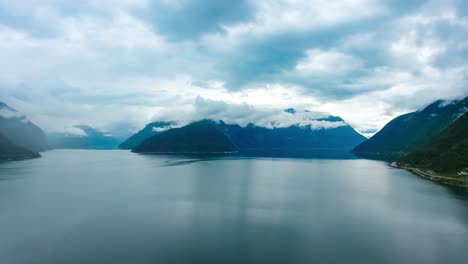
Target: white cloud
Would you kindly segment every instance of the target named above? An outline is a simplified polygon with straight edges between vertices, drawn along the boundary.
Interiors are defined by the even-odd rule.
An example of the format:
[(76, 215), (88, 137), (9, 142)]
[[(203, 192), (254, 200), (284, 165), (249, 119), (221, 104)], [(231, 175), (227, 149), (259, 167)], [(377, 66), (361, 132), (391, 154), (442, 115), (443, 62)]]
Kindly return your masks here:
[(1, 108), (0, 111), (0, 117), (7, 118), (7, 119), (14, 118), (20, 118), (24, 116), (20, 113), (7, 108)]
[[(145, 16), (150, 10), (148, 1), (111, 0), (85, 1), (63, 4), (58, 1), (0, 1), (0, 6), (8, 16), (0, 21), (0, 98), (28, 115), (30, 119), (49, 130), (62, 130), (77, 124), (87, 124), (104, 130), (117, 122), (125, 122), (137, 130), (150, 121), (210, 117), (245, 123), (252, 120), (265, 125), (275, 122), (287, 123), (291, 118), (277, 110), (292, 107), (339, 115), (363, 132), (381, 128), (389, 120), (399, 114), (417, 109), (439, 98), (449, 99), (468, 95), (468, 74), (467, 51), (468, 19), (451, 1), (428, 1), (421, 7), (414, 10), (389, 10), (389, 2), (364, 0), (326, 1), (314, 0), (310, 1), (298, 0), (280, 1), (252, 0), (254, 15), (243, 21), (221, 26), (224, 30), (206, 33), (199, 39), (173, 40), (157, 30)], [(238, 86), (229, 86), (232, 80), (241, 79), (252, 70), (268, 73), (259, 77), (255, 71), (252, 78)], [(165, 1), (164, 7), (181, 10), (183, 1)], [(277, 38), (293, 36), (289, 41), (276, 43)], [(8, 24), (9, 16), (16, 18)], [(372, 26), (363, 25), (372, 20)], [(318, 123), (317, 127), (329, 125)]]
[(306, 57), (299, 61), (296, 66), (296, 70), (301, 74), (311, 76), (309, 77), (325, 76), (329, 77), (338, 76), (349, 73), (362, 67), (362, 63), (359, 59), (347, 54), (341, 52), (333, 51), (324, 51), (316, 49), (306, 50)]
[(146, 24), (124, 12), (115, 12), (111, 21), (94, 17), (67, 18), (63, 21), (63, 41), (68, 43), (79, 44), (86, 46), (94, 45), (94, 46), (113, 49), (118, 48), (125, 49), (122, 51), (131, 51), (137, 49), (151, 49), (161, 53), (166, 51), (167, 45), (162, 37), (156, 35)]
[(75, 137), (86, 137), (88, 136), (85, 131), (79, 128), (75, 127), (65, 127), (57, 131), (49, 131), (52, 132), (57, 132), (62, 133), (66, 136)]
[(260, 126), (272, 128), (275, 127), (287, 127), (292, 125), (307, 126), (311, 125), (311, 129), (325, 129), (334, 128), (346, 125), (346, 123), (339, 121), (335, 122), (324, 120), (317, 120), (328, 117), (328, 113), (299, 110), (294, 114), (285, 112), (284, 109), (277, 106), (267, 107), (261, 107), (250, 105), (246, 103), (228, 103), (224, 101), (207, 99), (198, 95), (190, 106), (184, 110), (180, 110), (169, 113), (165, 111), (157, 114), (152, 118), (155, 120), (178, 120), (178, 126), (182, 126), (193, 121), (204, 119), (221, 120), (229, 124), (237, 124), (245, 126), (251, 123)]
[(360, 0), (333, 1), (315, 0), (284, 0), (272, 2), (267, 0), (252, 0), (258, 10), (254, 21), (248, 23), (225, 28), (231, 35), (250, 33), (257, 35), (261, 35), (293, 30), (304, 31), (323, 28), (323, 27), (332, 26), (374, 16), (384, 11), (385, 7), (376, 1)]
[(318, 31), (348, 23), (364, 20), (387, 12), (387, 7), (381, 1), (369, 0), (352, 0), (338, 1), (316, 0), (281, 0), (277, 1), (261, 0), (251, 0), (256, 9), (256, 14), (253, 20), (237, 24), (224, 26), (224, 32), (212, 34), (213, 33), (206, 34), (203, 38), (204, 43), (222, 51), (240, 46), (251, 39), (259, 39), (275, 35), (294, 32), (299, 32)]
[(169, 126), (167, 127), (153, 127), (152, 130), (154, 132), (159, 132), (157, 133), (162, 132), (168, 130), (174, 127), (169, 127)]
[(326, 121), (322, 120), (314, 120), (310, 122), (311, 128), (315, 130), (320, 129), (331, 129), (340, 127), (345, 125), (347, 124), (341, 121), (335, 122)]
[(416, 69), (427, 66), (433, 63), (438, 56), (442, 55), (446, 48), (442, 42), (434, 38), (423, 37), (419, 35), (418, 31), (412, 30), (404, 35), (403, 35), (396, 41), (390, 45), (390, 53), (397, 64), (415, 68)]

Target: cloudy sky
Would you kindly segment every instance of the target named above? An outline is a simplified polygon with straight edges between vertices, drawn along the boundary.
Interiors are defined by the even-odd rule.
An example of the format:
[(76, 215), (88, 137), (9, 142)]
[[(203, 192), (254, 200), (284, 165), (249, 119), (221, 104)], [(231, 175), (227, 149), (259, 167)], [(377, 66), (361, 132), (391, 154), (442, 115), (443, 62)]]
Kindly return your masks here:
[(76, 124), (87, 124), (110, 131), (141, 128), (145, 123), (156, 120), (193, 119), (212, 116), (242, 121), (262, 118), (272, 110), (293, 107), (338, 115), (363, 133), (372, 133), (401, 113), (416, 110), (439, 98), (452, 99), (468, 95), (468, 2), (464, 0), (419, 1), (393, 0), (239, 0), (235, 1), (203, 0), (85, 0), (79, 1), (57, 0), (0, 0), (0, 100), (28, 115), (29, 119), (50, 131), (59, 131)]

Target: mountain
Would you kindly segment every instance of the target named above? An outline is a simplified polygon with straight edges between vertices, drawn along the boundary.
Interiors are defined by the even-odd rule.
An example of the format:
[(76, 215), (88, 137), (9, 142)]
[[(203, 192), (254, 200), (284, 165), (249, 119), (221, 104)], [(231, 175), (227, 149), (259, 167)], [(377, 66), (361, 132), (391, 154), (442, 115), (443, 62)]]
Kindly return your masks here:
[[(321, 149), (329, 149), (350, 150), (355, 146), (364, 141), (365, 137), (358, 133), (350, 125), (342, 125), (330, 128), (315, 128), (310, 125), (293, 125), (286, 127), (278, 127), (270, 128), (260, 127), (252, 124), (242, 127), (236, 124), (226, 124), (222, 121), (219, 125), (241, 152), (284, 150), (298, 150)], [(331, 117), (318, 120), (319, 121), (324, 121), (331, 124), (338, 122), (345, 124), (341, 118)]]
[(48, 150), (49, 146), (44, 133), (38, 126), (31, 122), (23, 115), (14, 109), (5, 104), (0, 102), (0, 133), (9, 140), (13, 144), (23, 148), (28, 149), (34, 152), (40, 152)]
[(78, 125), (73, 127), (78, 131), (82, 133), (78, 134), (68, 133), (48, 133), (48, 139), (52, 147), (58, 149), (114, 149), (118, 147), (119, 141), (112, 136), (105, 133), (89, 126), (85, 125)]
[[(247, 155), (269, 155), (296, 156), (300, 153), (316, 150), (333, 150), (348, 151), (358, 144), (364, 141), (365, 137), (356, 132), (353, 128), (346, 124), (341, 118), (331, 116), (324, 118), (311, 120), (312, 123), (302, 125), (298, 124), (282, 127), (263, 127), (250, 124), (244, 127), (237, 124), (227, 124), (222, 121), (216, 122), (209, 120), (198, 121), (183, 127), (171, 129), (152, 136), (135, 148), (133, 152), (156, 152), (160, 153), (169, 152), (200, 152), (204, 153), (213, 152), (237, 152)], [(215, 134), (215, 145), (220, 145), (225, 147), (217, 149), (211, 146)], [(288, 108), (288, 113), (294, 111)]]
[(447, 128), (422, 147), (411, 153), (399, 160), (399, 165), (403, 167), (411, 167), (426, 170), (431, 170), (437, 173), (444, 174), (455, 175), (463, 170), (468, 174), (468, 113), (465, 113)]
[(39, 154), (18, 146), (9, 141), (9, 139), (4, 136), (0, 134), (0, 161), (13, 160), (21, 160), (40, 157), (40, 155)]
[(383, 128), (371, 138), (354, 148), (353, 152), (362, 157), (393, 161), (417, 149), (430, 141), (434, 136), (438, 134), (468, 110), (468, 96), (462, 100), (448, 102), (439, 100), (431, 104), (422, 110), (402, 115), (392, 120)]
[(162, 121), (159, 122), (155, 122), (148, 124), (141, 130), (137, 133), (128, 138), (128, 139), (119, 145), (120, 150), (121, 149), (128, 149), (130, 150), (135, 148), (139, 145), (145, 140), (159, 133), (169, 129), (177, 125), (177, 122), (173, 121), (168, 122)]
[(139, 153), (178, 153), (183, 154), (194, 153), (201, 154), (224, 153), (236, 152), (236, 148), (214, 121), (208, 120), (201, 120), (180, 128), (171, 129), (155, 135), (144, 141), (132, 151)]

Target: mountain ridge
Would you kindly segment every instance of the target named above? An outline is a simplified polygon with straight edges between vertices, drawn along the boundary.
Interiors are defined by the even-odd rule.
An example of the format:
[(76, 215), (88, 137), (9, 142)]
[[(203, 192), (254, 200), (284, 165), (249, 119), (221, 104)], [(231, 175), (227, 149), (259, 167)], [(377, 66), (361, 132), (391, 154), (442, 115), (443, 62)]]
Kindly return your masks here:
[[(121, 149), (126, 149), (130, 150), (135, 148), (145, 140), (158, 133), (162, 132), (175, 126), (178, 124), (177, 121), (158, 121), (156, 122), (152, 122), (148, 124), (142, 129), (136, 133), (131, 136), (119, 145), (120, 150)], [(159, 129), (160, 131), (157, 130)]]
[(35, 152), (26, 149), (22, 147), (18, 146), (11, 142), (6, 137), (1, 134), (0, 135), (0, 161), (23, 160), (28, 159), (37, 158), (41, 157), (41, 155)]
[(46, 138), (45, 134), (41, 128), (30, 121), (23, 115), (22, 115), (16, 110), (4, 103), (0, 102), (0, 133), (9, 140), (13, 144), (26, 149), (30, 150), (34, 152), (40, 152), (45, 151), (49, 149), (49, 145)]
[(467, 112), (448, 127), (422, 147), (417, 150), (412, 152), (399, 160), (398, 163), (409, 164), (421, 168), (430, 169), (440, 173), (458, 171), (468, 167), (468, 114)]
[(431, 139), (428, 143), (398, 160), (396, 165), (401, 168), (411, 171), (425, 178), (447, 185), (468, 187), (468, 111), (439, 134)]
[(216, 123), (211, 120), (206, 119), (194, 122), (179, 128), (174, 128), (157, 134), (145, 140), (132, 151), (139, 153), (155, 153), (178, 154), (188, 154), (192, 153), (203, 154), (228, 153), (233, 153), (237, 152), (236, 148), (223, 132), (219, 128)]
[[(235, 147), (235, 152), (249, 154), (254, 154), (258, 152), (265, 153), (276, 151), (290, 152), (299, 151), (304, 151), (316, 149), (325, 149), (349, 151), (356, 145), (365, 140), (365, 137), (360, 134), (348, 125), (340, 125), (336, 127), (315, 129), (310, 125), (301, 126), (299, 125), (292, 125), (287, 127), (269, 128), (258, 126), (251, 123), (243, 127), (237, 124), (227, 124), (221, 120), (217, 121), (203, 119), (205, 120), (196, 121), (180, 128), (174, 128), (152, 136), (144, 141), (140, 145), (133, 149), (134, 152), (160, 153), (169, 152), (194, 152), (194, 147), (187, 142), (187, 150), (176, 149), (177, 151), (171, 150), (171, 146), (167, 145), (162, 148), (161, 136), (173, 144), (179, 140), (186, 141), (187, 135), (179, 136), (170, 131), (179, 129), (183, 129), (184, 133), (189, 134), (191, 129), (195, 129), (197, 133), (204, 128), (208, 127), (207, 122), (209, 122), (209, 131), (216, 130), (222, 132), (224, 136), (230, 143), (225, 145), (231, 145)], [(197, 145), (196, 150), (202, 152), (211, 152), (202, 149), (203, 145), (198, 142), (193, 144)], [(209, 139), (197, 136), (197, 140), (205, 141), (206, 146), (209, 146)], [(220, 152), (230, 152), (234, 151), (229, 147)], [(150, 144), (153, 139), (156, 143)], [(202, 128), (196, 127), (201, 124)]]
[(353, 152), (358, 155), (365, 158), (377, 159), (389, 161), (394, 161), (424, 145), (433, 137), (442, 131), (468, 110), (468, 97), (457, 101), (448, 102), (439, 100), (432, 103), (421, 110), (401, 115), (395, 118), (388, 123), (378, 132), (372, 137), (354, 148)]

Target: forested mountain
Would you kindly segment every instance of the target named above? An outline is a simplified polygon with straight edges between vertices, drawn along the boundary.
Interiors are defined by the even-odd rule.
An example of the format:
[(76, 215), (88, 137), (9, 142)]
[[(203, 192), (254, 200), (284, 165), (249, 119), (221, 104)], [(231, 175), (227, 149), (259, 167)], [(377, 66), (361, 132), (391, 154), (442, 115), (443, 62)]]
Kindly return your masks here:
[(37, 153), (33, 152), (22, 147), (16, 145), (9, 141), (9, 139), (4, 136), (0, 134), (0, 161), (15, 160), (20, 160), (40, 157), (41, 156)]
[(203, 153), (214, 152), (237, 152), (243, 154), (253, 155), (257, 154), (266, 155), (270, 153), (292, 153), (305, 152), (313, 150), (335, 150), (348, 151), (366, 139), (338, 117), (330, 117), (319, 120), (324, 127), (317, 128), (310, 125), (293, 125), (286, 127), (262, 127), (251, 124), (243, 127), (237, 124), (227, 124), (222, 121), (217, 122), (209, 120), (198, 121), (180, 128), (174, 128), (157, 134), (147, 139), (133, 150), (136, 152), (155, 152), (159, 153), (170, 152), (188, 153), (197, 152)]
[(194, 153), (201, 154), (224, 153), (238, 152), (236, 148), (225, 134), (214, 121), (208, 120), (201, 120), (180, 128), (175, 128), (155, 135), (146, 140), (133, 150), (134, 152), (145, 153)]
[(402, 115), (392, 120), (376, 134), (371, 138), (354, 148), (353, 152), (364, 157), (393, 161), (421, 147), (428, 142), (451, 124), (468, 110), (468, 97), (462, 100), (448, 102), (440, 100), (433, 103), (422, 110)]
[(159, 133), (169, 129), (178, 124), (174, 121), (166, 122), (168, 121), (160, 121), (158, 122), (153, 122), (148, 124), (141, 130), (137, 133), (133, 135), (125, 141), (119, 145), (120, 150), (121, 149), (133, 149), (135, 148), (145, 140)]
[(450, 173), (455, 174), (465, 169), (468, 173), (468, 113), (466, 113), (461, 117), (459, 118), (447, 128), (422, 147), (406, 156), (401, 159), (398, 163), (404, 166), (409, 166), (428, 170), (432, 170), (439, 173)]

